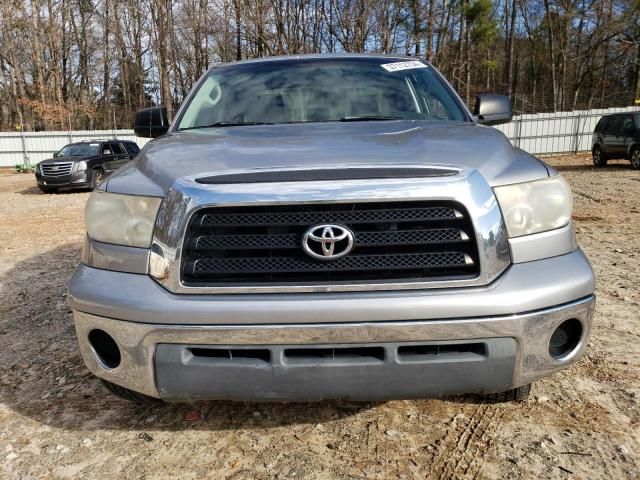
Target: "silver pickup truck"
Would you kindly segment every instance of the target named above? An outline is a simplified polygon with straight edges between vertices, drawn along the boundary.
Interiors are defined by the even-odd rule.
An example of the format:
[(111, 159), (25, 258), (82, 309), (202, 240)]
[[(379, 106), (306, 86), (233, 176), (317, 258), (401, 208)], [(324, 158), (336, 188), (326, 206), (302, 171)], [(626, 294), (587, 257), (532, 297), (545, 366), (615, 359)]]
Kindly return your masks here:
[(68, 300), (73, 310), (80, 351), (88, 367), (115, 394), (138, 401), (154, 398), (172, 401), (208, 399), (302, 401), (337, 398), (360, 400), (407, 399), (456, 394), (482, 394), (498, 401), (526, 399), (532, 382), (575, 363), (587, 346), (594, 306), (594, 275), (586, 257), (577, 246), (571, 221), (572, 198), (569, 186), (555, 169), (512, 145), (500, 131), (486, 126), (511, 120), (509, 99), (498, 95), (479, 95), (473, 114), (434, 66), (412, 57), (354, 55), (316, 55), (263, 59), (213, 66), (195, 86), (169, 126), (165, 109), (157, 106), (137, 113), (135, 129), (139, 136), (153, 137), (135, 160), (109, 177), (90, 197), (85, 211), (87, 234), (81, 262), (70, 282)]

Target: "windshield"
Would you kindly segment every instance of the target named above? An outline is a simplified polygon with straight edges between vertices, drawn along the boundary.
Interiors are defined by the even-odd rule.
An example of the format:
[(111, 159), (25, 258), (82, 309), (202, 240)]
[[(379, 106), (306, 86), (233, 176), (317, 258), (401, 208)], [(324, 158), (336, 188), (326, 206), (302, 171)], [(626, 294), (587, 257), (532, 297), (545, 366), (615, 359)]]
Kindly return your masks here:
[(231, 65), (213, 69), (195, 92), (178, 122), (178, 130), (216, 126), (313, 122), (407, 119), (441, 121), (466, 121), (468, 117), (454, 96), (431, 67), (418, 61), (402, 61), (380, 58), (324, 59), (283, 60)]
[(99, 144), (74, 144), (68, 145), (64, 147), (58, 152), (58, 156), (90, 156), (97, 155), (98, 153)]

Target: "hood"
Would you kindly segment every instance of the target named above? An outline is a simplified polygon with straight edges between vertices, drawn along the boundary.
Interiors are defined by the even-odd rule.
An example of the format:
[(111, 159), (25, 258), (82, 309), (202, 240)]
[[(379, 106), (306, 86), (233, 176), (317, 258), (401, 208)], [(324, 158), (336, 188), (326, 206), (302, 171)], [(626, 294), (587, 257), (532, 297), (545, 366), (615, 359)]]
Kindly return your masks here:
[(385, 122), (318, 123), (233, 127), (196, 130), (170, 134), (148, 143), (134, 162), (120, 170), (110, 179), (106, 187), (109, 192), (162, 196), (169, 190), (176, 179), (187, 176), (209, 176), (217, 174), (269, 169), (322, 169), (371, 166), (439, 166), (478, 170), (491, 186), (539, 179), (549, 176), (546, 167), (534, 157), (512, 146), (506, 137), (498, 130), (469, 122), (383, 121)]

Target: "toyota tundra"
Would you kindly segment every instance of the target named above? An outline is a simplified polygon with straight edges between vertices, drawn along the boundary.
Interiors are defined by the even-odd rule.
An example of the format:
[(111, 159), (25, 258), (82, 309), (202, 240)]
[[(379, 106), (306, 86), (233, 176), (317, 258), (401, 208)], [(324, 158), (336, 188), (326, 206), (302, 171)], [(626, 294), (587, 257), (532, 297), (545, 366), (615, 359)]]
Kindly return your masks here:
[(134, 401), (213, 399), (295, 401), (345, 398), (356, 400), (407, 399), (459, 394), (481, 394), (497, 400), (524, 400), (534, 381), (569, 366), (582, 356), (588, 342), (594, 308), (594, 276), (588, 260), (577, 245), (571, 220), (572, 198), (569, 186), (554, 168), (511, 144), (493, 125), (511, 121), (510, 101), (501, 95), (479, 95), (472, 113), (441, 74), (430, 63), (411, 57), (348, 54), (279, 57), (216, 65), (201, 77), (169, 125), (164, 107), (142, 109), (135, 118), (136, 134), (152, 138), (135, 160), (114, 173), (91, 194), (85, 212), (87, 234), (81, 261), (70, 283), (68, 301), (73, 310), (80, 351), (87, 366), (115, 394)]

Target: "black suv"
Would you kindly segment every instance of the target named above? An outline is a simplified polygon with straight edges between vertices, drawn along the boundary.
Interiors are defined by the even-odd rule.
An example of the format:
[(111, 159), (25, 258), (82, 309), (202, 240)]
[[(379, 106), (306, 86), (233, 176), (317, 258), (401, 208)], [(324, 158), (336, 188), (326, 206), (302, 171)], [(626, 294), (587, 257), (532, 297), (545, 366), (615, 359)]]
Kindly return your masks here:
[(594, 131), (592, 145), (593, 164), (597, 167), (604, 167), (609, 159), (629, 159), (634, 169), (640, 169), (640, 113), (619, 113), (604, 116), (600, 119)]
[(114, 140), (97, 140), (95, 141), (84, 141), (67, 145), (58, 152), (54, 154), (54, 158), (41, 161), (37, 166), (35, 174), (38, 186), (44, 193), (51, 193), (56, 191), (60, 188), (94, 188), (109, 174), (136, 157), (140, 149), (134, 141)]

